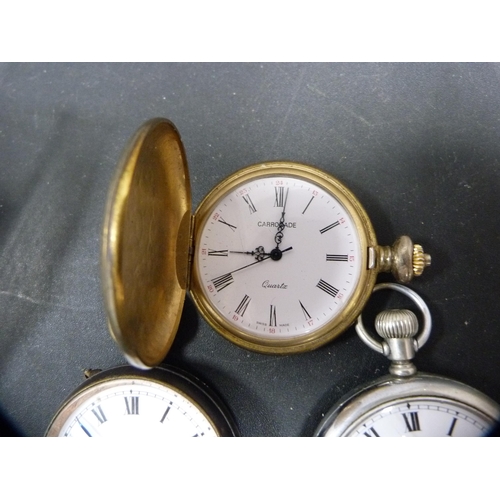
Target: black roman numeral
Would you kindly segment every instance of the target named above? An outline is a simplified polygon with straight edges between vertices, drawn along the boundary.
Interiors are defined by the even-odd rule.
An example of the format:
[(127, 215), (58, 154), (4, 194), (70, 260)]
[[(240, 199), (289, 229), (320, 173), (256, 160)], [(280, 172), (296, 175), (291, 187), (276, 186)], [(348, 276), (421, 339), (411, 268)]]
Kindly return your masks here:
[[(83, 431), (88, 437), (92, 437), (92, 435), (85, 426), (81, 423), (79, 419), (77, 419), (77, 421), (80, 427)], [(68, 435), (68, 433), (66, 433), (65, 436), (66, 438)]]
[(252, 201), (249, 196), (250, 195), (243, 195), (242, 197), (245, 202), (247, 203), (250, 213), (251, 214), (255, 213), (257, 210), (254, 205)]
[(364, 434), (367, 437), (380, 437), (376, 430), (372, 427), (368, 429), (367, 430)]
[(287, 187), (286, 196), (285, 194), (284, 187), (275, 187), (275, 200), (274, 207), (278, 207), (283, 208), (285, 207), (289, 190)]
[(278, 207), (283, 208), (284, 206), (284, 187), (275, 187), (275, 200), (274, 207)]
[(238, 306), (235, 311), (237, 315), (243, 316), (251, 300), (249, 296), (247, 295), (246, 294)]
[(402, 415), (404, 419), (406, 426), (408, 432), (420, 431), (420, 427), (418, 413), (416, 412), (412, 412), (408, 413), (403, 413)]
[(316, 286), (328, 294), (335, 298), (339, 291), (339, 290), (334, 287), (328, 283), (321, 279), (320, 280)]
[(229, 252), (228, 250), (213, 250), (209, 249), (208, 252), (208, 256), (218, 256), (227, 257)]
[(270, 305), (270, 313), (269, 326), (271, 327), (275, 327), (277, 326), (276, 313), (276, 306), (272, 305)]
[(237, 227), (231, 224), (226, 222), (222, 217), (220, 217), (216, 220), (221, 223), (226, 225), (227, 226), (234, 232), (237, 228)]
[(348, 256), (346, 255), (331, 254), (327, 254), (326, 257), (326, 261), (333, 262), (331, 261), (338, 262), (347, 262), (348, 260)]
[(340, 223), (341, 222), (337, 221), (327, 226), (320, 230), (320, 233), (323, 234), (331, 229), (336, 227), (340, 225)]
[(126, 411), (128, 415), (138, 415), (139, 413), (139, 397), (137, 396), (125, 396)]
[(301, 307), (303, 313), (306, 319), (306, 320), (310, 320), (311, 318), (310, 314), (308, 312), (304, 306), (299, 299), (299, 303)]
[(303, 215), (309, 207), (312, 202), (314, 198), (314, 195), (307, 204), (305, 208), (302, 213)]
[[(168, 414), (171, 409), (171, 406), (169, 405), (165, 411), (160, 421), (160, 423), (164, 423), (165, 420)], [(171, 404), (173, 403), (169, 403)]]
[(92, 412), (98, 420), (100, 424), (102, 424), (107, 421), (107, 419), (101, 407), (99, 406), (95, 407), (97, 408), (92, 409)]
[(217, 292), (219, 292), (234, 282), (234, 279), (231, 273), (226, 274), (212, 280)]
[(455, 417), (454, 417), (447, 434), (447, 436), (452, 436), (455, 426), (457, 422), (457, 418)]

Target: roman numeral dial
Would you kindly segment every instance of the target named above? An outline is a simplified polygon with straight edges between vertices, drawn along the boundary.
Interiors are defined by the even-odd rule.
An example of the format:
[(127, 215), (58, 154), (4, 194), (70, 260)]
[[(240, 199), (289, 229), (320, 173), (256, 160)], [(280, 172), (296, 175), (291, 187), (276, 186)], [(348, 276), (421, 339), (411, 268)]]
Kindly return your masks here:
[[(358, 285), (363, 261), (357, 227), (345, 205), (322, 185), (308, 178), (269, 171), (264, 166), (254, 178), (250, 177), (207, 200), (207, 212), (202, 205), (198, 211), (203, 214), (203, 222), (198, 224), (195, 240), (193, 283), (202, 296), (192, 293), (203, 313), (210, 315), (210, 323), (221, 333), (237, 343), (241, 337), (245, 347), (257, 345), (264, 350), (275, 342), (289, 345), (328, 331), (328, 324), (336, 321)], [(220, 220), (230, 222), (232, 228)]]
[(458, 437), (487, 435), (489, 429), (494, 426), (495, 418), (491, 418), (491, 412), (500, 415), (500, 407), (495, 411), (485, 399), (484, 405), (478, 394), (471, 398), (470, 388), (451, 380), (444, 382), (442, 377), (417, 374), (409, 385), (389, 382), (388, 377), (384, 377), (364, 386), (362, 390), (343, 401), (342, 407), (357, 410), (350, 410), (348, 415), (337, 407), (332, 408), (324, 421), (317, 430), (317, 435), (330, 436), (369, 437)]
[[(57, 435), (88, 438), (93, 437), (161, 438), (166, 437), (217, 436), (217, 431), (212, 420), (214, 411), (204, 387), (200, 387), (185, 374), (181, 374), (174, 369), (155, 369), (137, 375), (132, 368), (126, 369), (122, 367), (102, 373), (103, 377), (80, 391), (61, 412), (55, 424), (54, 431)], [(177, 384), (181, 384), (182, 390), (177, 389)]]

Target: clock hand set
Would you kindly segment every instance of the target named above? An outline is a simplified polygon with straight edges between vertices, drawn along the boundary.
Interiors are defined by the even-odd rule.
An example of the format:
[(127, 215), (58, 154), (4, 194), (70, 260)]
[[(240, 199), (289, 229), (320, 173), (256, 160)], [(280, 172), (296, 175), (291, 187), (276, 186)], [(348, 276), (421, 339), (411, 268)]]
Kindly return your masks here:
[(281, 259), (281, 257), (284, 252), (292, 249), (292, 247), (287, 248), (287, 249), (282, 251), (277, 247), (272, 249), (270, 253), (265, 252), (264, 246), (259, 246), (253, 251), (229, 251), (229, 253), (242, 254), (250, 255), (254, 256), (258, 263), (269, 258), (276, 261)]
[[(210, 280), (214, 285), (219, 292), (221, 290), (233, 282), (233, 278), (232, 275), (237, 272), (260, 263), (270, 258), (273, 260), (280, 260), (283, 253), (293, 249), (289, 247), (283, 250), (274, 249), (268, 254), (264, 254), (265, 256), (261, 258), (261, 259), (236, 269), (230, 272), (216, 278)], [(237, 253), (247, 253), (251, 254), (251, 252), (234, 252)]]
[[(264, 261), (270, 258), (273, 260), (280, 260), (274, 257), (276, 255), (273, 251), (277, 249), (273, 249), (270, 253), (266, 253), (264, 257), (257, 261), (239, 268), (227, 274), (231, 274)], [(290, 250), (292, 250), (292, 247), (288, 247), (288, 248), (283, 250), (279, 250), (280, 258), (282, 254)]]

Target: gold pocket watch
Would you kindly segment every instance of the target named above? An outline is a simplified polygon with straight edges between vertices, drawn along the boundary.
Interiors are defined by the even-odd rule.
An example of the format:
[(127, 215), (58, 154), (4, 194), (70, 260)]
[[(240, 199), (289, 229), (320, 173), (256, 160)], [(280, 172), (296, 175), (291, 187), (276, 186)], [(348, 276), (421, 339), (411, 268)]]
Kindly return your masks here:
[(368, 333), (360, 315), (355, 330), (366, 345), (389, 358), (392, 362), (389, 370), (390, 374), (358, 388), (347, 395), (328, 412), (316, 430), (315, 435), (321, 437), (467, 437), (487, 436), (495, 433), (500, 422), (500, 406), (488, 397), (470, 386), (445, 377), (418, 372), (411, 361), (415, 354), (426, 342), (430, 335), (432, 322), (428, 307), (418, 294), (406, 287), (393, 283), (384, 283), (376, 286), (373, 290), (393, 289), (412, 299), (419, 309), (424, 320), (420, 332), (418, 319), (412, 311), (404, 309), (387, 310), (380, 313), (375, 320), (375, 327), (381, 339), (377, 340)]
[(430, 264), (430, 257), (406, 236), (400, 237), (392, 247), (378, 246), (369, 218), (356, 197), (338, 180), (314, 167), (286, 161), (272, 161), (243, 168), (222, 181), (202, 201), (195, 213), (191, 215), (190, 187), (186, 158), (179, 134), (172, 123), (164, 119), (153, 119), (143, 125), (132, 139), (121, 160), (120, 175), (108, 204), (103, 253), (104, 269), (103, 279), (110, 317), (110, 330), (132, 364), (141, 367), (155, 366), (165, 357), (178, 325), (166, 327), (179, 319), (185, 293), (188, 288), (200, 312), (215, 330), (239, 346), (262, 353), (286, 354), (312, 350), (328, 342), (348, 328), (362, 311), (380, 271), (391, 271), (400, 282), (408, 282)]

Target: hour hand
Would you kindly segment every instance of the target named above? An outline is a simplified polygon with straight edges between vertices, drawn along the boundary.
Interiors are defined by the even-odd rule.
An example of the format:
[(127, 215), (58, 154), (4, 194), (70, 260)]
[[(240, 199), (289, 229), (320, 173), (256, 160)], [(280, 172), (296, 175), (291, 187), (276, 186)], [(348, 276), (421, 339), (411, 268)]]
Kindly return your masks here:
[(254, 256), (257, 261), (261, 261), (262, 260), (267, 256), (271, 254), (267, 253), (266, 253), (263, 246), (259, 246), (254, 250), (249, 252), (247, 251), (230, 251), (230, 253), (233, 253), (250, 255)]
[[(282, 251), (278, 249), (273, 249), (272, 252), (267, 254), (259, 260), (256, 261), (238, 268), (230, 272), (211, 280), (210, 280), (213, 284), (218, 292), (230, 285), (234, 281), (233, 274), (237, 272), (248, 268), (261, 263), (262, 262), (269, 259), (276, 261), (281, 259), (283, 253), (290, 251), (293, 247), (289, 247)], [(251, 254), (251, 252), (234, 252), (237, 253), (247, 253)]]

